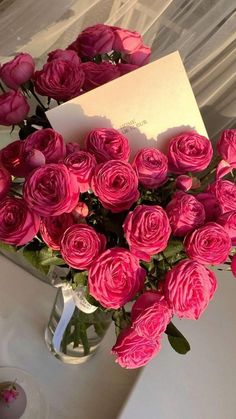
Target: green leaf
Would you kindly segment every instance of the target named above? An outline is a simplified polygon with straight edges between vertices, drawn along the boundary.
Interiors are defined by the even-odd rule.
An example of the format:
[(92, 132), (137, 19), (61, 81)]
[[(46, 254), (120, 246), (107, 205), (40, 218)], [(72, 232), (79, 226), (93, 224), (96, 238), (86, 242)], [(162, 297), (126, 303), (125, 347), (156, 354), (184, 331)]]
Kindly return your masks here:
[(42, 265), (45, 266), (58, 265), (56, 266), (64, 265), (66, 264), (64, 260), (63, 259), (56, 256), (46, 259), (43, 259), (41, 262)]
[(179, 253), (183, 250), (183, 245), (182, 241), (178, 240), (169, 240), (167, 248), (163, 251), (164, 256), (168, 259), (170, 257), (172, 257)]
[(190, 346), (187, 340), (181, 333), (174, 325), (172, 322), (170, 322), (167, 327), (166, 331), (164, 332), (168, 335), (168, 339), (170, 344), (175, 351), (180, 354), (186, 354), (189, 350), (190, 352)]
[(33, 250), (29, 250), (26, 248), (24, 248), (23, 251), (23, 255), (28, 261), (31, 265), (41, 272), (47, 275), (49, 271), (50, 266), (49, 265), (45, 266), (42, 265), (42, 261), (40, 256), (40, 252), (38, 251)]
[(9, 252), (13, 253), (11, 252), (16, 252), (16, 248), (14, 246), (1, 242), (0, 243), (0, 249), (4, 250), (3, 251)]
[(87, 284), (88, 272), (86, 271), (81, 271), (83, 272), (78, 272), (74, 274), (73, 278), (73, 282), (74, 282), (76, 286), (81, 285), (85, 286)]

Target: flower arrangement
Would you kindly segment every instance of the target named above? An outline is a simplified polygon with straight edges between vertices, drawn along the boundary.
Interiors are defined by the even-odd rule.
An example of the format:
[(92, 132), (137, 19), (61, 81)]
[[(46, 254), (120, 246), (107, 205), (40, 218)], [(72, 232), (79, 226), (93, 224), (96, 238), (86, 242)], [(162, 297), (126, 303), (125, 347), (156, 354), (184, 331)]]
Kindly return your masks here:
[[(217, 281), (212, 266), (228, 269), (236, 276), (236, 130), (225, 130), (217, 144), (217, 155), (213, 157), (213, 147), (208, 139), (194, 131), (184, 132), (170, 139), (166, 154), (155, 148), (142, 148), (132, 159), (128, 139), (116, 130), (98, 127), (87, 134), (82, 145), (65, 143), (61, 135), (49, 127), (41, 105), (35, 115), (22, 122), (28, 111), (27, 94), (35, 92), (63, 102), (148, 62), (150, 49), (143, 45), (139, 33), (101, 25), (84, 30), (66, 51), (58, 50), (51, 52), (42, 70), (34, 72), (34, 66), (30, 56), (23, 54), (1, 67), (1, 78), (8, 87), (16, 89), (23, 85), (23, 92), (12, 90), (1, 95), (0, 123), (5, 125), (20, 124), (20, 140), (14, 141), (0, 151), (0, 242), (15, 252), (21, 251), (32, 264), (47, 275), (52, 265), (59, 265), (68, 269), (64, 282), (74, 290), (82, 286), (85, 300), (98, 311), (110, 314), (115, 325), (117, 340), (112, 349), (118, 363), (124, 368), (136, 368), (145, 365), (160, 351), (162, 340), (166, 334), (170, 343), (177, 352), (184, 354), (190, 350), (188, 342), (172, 323), (173, 316), (197, 320), (206, 309), (217, 288)], [(81, 334), (71, 336), (74, 345), (82, 343), (88, 354), (86, 323)], [(36, 124), (45, 129), (36, 129)]]

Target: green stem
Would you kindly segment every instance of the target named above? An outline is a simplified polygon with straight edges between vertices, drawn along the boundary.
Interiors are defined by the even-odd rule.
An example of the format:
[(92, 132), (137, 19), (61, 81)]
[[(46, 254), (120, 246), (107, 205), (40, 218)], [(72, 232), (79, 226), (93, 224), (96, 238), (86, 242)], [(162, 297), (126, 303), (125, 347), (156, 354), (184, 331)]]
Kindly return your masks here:
[(33, 96), (39, 104), (43, 109), (45, 111), (47, 111), (47, 109), (43, 104), (39, 98), (34, 91), (33, 87), (32, 89), (31, 87), (30, 91)]

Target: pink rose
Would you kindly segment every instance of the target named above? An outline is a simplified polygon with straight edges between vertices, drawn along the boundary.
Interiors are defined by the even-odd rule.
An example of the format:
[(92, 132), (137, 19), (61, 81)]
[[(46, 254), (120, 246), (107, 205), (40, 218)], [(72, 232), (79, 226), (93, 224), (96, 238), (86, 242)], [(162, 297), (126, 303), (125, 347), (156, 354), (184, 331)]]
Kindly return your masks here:
[(17, 140), (9, 144), (0, 151), (0, 160), (2, 165), (9, 171), (11, 175), (18, 177), (25, 177), (28, 173), (29, 171), (26, 162), (25, 163), (26, 158), (24, 146), (24, 141), (20, 140)]
[(183, 192), (177, 192), (167, 206), (166, 211), (169, 218), (171, 228), (174, 236), (181, 237), (185, 236), (189, 232), (190, 232), (197, 227), (203, 224), (205, 220), (205, 212), (204, 207), (194, 196), (187, 194)]
[(97, 233), (94, 228), (85, 224), (75, 224), (68, 228), (64, 233), (61, 240), (61, 253), (63, 258), (70, 267), (81, 270), (88, 269), (91, 265), (105, 249), (106, 245), (106, 237), (102, 234)]
[(125, 55), (124, 58), (125, 61), (130, 64), (138, 65), (139, 67), (148, 64), (150, 60), (151, 50), (149, 47), (143, 44), (142, 43), (139, 47), (130, 53)]
[(120, 28), (115, 28), (114, 33), (115, 37), (113, 45), (113, 50), (118, 51), (124, 53), (130, 53), (132, 52), (142, 45), (142, 41), (141, 36), (138, 32), (134, 31), (132, 31)]
[(171, 139), (168, 146), (169, 171), (173, 173), (180, 174), (184, 174), (187, 172), (199, 172), (207, 168), (211, 161), (213, 155), (213, 151), (211, 143), (206, 137), (200, 135), (193, 131), (189, 132), (183, 133)]
[(18, 391), (10, 385), (8, 388), (4, 388), (0, 393), (0, 400), (2, 399), (7, 405), (15, 401), (19, 395), (19, 391)]
[(236, 246), (236, 209), (235, 211), (231, 211), (227, 213), (222, 214), (217, 220), (217, 223), (223, 226), (225, 231), (226, 231), (231, 239), (232, 243), (232, 246)]
[(109, 308), (118, 309), (128, 302), (143, 288), (146, 272), (139, 264), (139, 260), (126, 249), (117, 247), (107, 250), (98, 257), (90, 267), (88, 281), (90, 294), (104, 307)]
[(77, 65), (81, 63), (81, 61), (78, 55), (75, 51), (69, 50), (57, 49), (53, 51), (52, 51), (48, 54), (48, 58), (47, 62), (50, 62), (56, 59), (72, 62)]
[(221, 160), (218, 164), (216, 168), (216, 180), (218, 180), (222, 178), (228, 174), (228, 173), (232, 172), (232, 168), (230, 164), (224, 160)]
[(38, 232), (40, 223), (40, 218), (33, 212), (27, 207), (26, 202), (22, 199), (17, 198), (13, 197), (7, 197), (0, 202), (0, 241), (9, 244), (18, 246), (23, 245), (31, 241), (35, 236)]
[(217, 150), (222, 159), (229, 163), (233, 168), (236, 168), (236, 129), (230, 129), (222, 132), (221, 136), (217, 144)]
[(81, 56), (88, 57), (92, 58), (99, 54), (103, 54), (109, 52), (111, 52), (113, 48), (114, 36), (113, 30), (110, 26), (102, 24), (97, 24), (83, 30), (77, 38), (72, 48), (77, 50)]
[(102, 62), (98, 64), (94, 62), (86, 62), (81, 64), (81, 67), (84, 72), (85, 77), (84, 82), (82, 87), (84, 91), (88, 91), (91, 90), (108, 82), (119, 77), (120, 76), (120, 72), (117, 66), (109, 62)]
[(127, 138), (116, 130), (112, 129), (102, 128), (104, 129), (94, 129), (88, 133), (85, 139), (85, 147), (90, 153), (94, 154), (98, 163), (102, 163), (111, 160), (119, 160), (128, 161), (130, 154), (131, 150)]
[(30, 108), (28, 103), (24, 96), (18, 91), (11, 91), (4, 93), (0, 96), (0, 125), (8, 126), (17, 124), (23, 121), (26, 117), (28, 113)]
[(74, 209), (72, 213), (76, 221), (80, 221), (84, 218), (88, 216), (89, 212), (89, 209), (85, 202), (80, 201), (82, 202), (78, 202), (78, 203)]
[(189, 258), (197, 261), (203, 264), (217, 265), (223, 263), (227, 260), (229, 253), (231, 249), (231, 240), (228, 234), (222, 226), (218, 224), (213, 222), (209, 222), (195, 230), (191, 234), (187, 235), (184, 241), (184, 245), (185, 251)]
[(80, 151), (80, 145), (78, 143), (74, 142), (68, 142), (70, 143), (66, 143), (66, 156), (68, 156), (68, 155), (78, 151)]
[(235, 254), (232, 259), (231, 264), (231, 270), (235, 278), (236, 278), (236, 254)]
[(40, 230), (41, 235), (43, 240), (48, 246), (54, 250), (60, 250), (60, 245), (61, 239), (66, 229), (71, 226), (74, 222), (74, 216), (70, 213), (64, 213), (57, 216), (46, 217), (41, 219)]
[(91, 154), (85, 151), (78, 151), (73, 153), (66, 157), (64, 163), (67, 167), (71, 173), (75, 175), (80, 188), (81, 193), (86, 192), (90, 189), (91, 179), (94, 172), (95, 167), (97, 163), (95, 157)]
[(150, 189), (156, 188), (163, 184), (167, 179), (168, 165), (168, 161), (166, 156), (160, 151), (154, 148), (144, 148), (136, 153), (133, 161), (132, 166), (137, 173), (139, 181), (141, 185), (147, 188), (152, 188)]
[(116, 65), (119, 71), (121, 76), (126, 74), (137, 69), (138, 67), (139, 69), (139, 66), (134, 64), (124, 63), (119, 63)]
[(180, 190), (185, 192), (191, 189), (196, 189), (200, 187), (201, 185), (201, 184), (200, 180), (195, 177), (191, 177), (186, 175), (179, 175), (176, 179), (176, 188)]
[(36, 149), (42, 152), (46, 159), (46, 163), (57, 163), (64, 158), (66, 153), (66, 149), (64, 141), (62, 136), (57, 132), (52, 129), (49, 128), (36, 131), (27, 137), (25, 141), (25, 151), (26, 153), (32, 150), (32, 149)]
[(7, 195), (10, 189), (11, 185), (11, 176), (9, 172), (2, 166), (0, 166), (0, 201)]
[(182, 260), (169, 271), (167, 273), (165, 279), (165, 285), (164, 290), (166, 299), (170, 306), (173, 310), (174, 314), (181, 318), (196, 319), (200, 317), (206, 308), (209, 302), (212, 298), (217, 287), (217, 284), (215, 274), (196, 261), (188, 260)]
[(0, 73), (0, 77), (7, 86), (11, 89), (16, 90), (22, 85), (28, 81), (33, 75), (35, 67), (35, 64), (30, 54), (26, 53), (21, 53), (16, 55), (14, 59), (8, 62), (1, 67)]
[(23, 192), (24, 198), (30, 208), (36, 213), (44, 217), (60, 215), (66, 212), (67, 213), (71, 212), (78, 202), (80, 192), (76, 177), (70, 172), (64, 164), (57, 164), (51, 163), (36, 169), (28, 176), (25, 182)]
[(115, 344), (112, 349), (112, 353), (117, 356), (116, 362), (122, 367), (129, 369), (133, 369), (141, 367), (145, 365), (160, 351), (161, 347), (160, 343), (160, 339), (152, 340), (139, 336), (134, 330), (130, 328), (126, 328), (121, 331), (119, 335)]
[(195, 197), (204, 207), (206, 216), (206, 220), (204, 221), (215, 221), (219, 217), (222, 212), (220, 205), (216, 199), (214, 195), (209, 192), (205, 192), (195, 195)]
[(167, 326), (171, 320), (172, 316), (172, 311), (169, 307), (167, 302), (164, 297), (164, 296), (157, 292), (147, 291), (138, 298), (132, 308), (131, 315), (132, 327), (138, 335), (148, 339), (155, 339), (163, 333), (165, 332)]
[(58, 101), (65, 101), (73, 98), (79, 95), (81, 91), (81, 88), (84, 82), (84, 73), (81, 66), (71, 62), (59, 59), (57, 59), (49, 62), (44, 65), (42, 70), (36, 71), (34, 76), (35, 80), (35, 90), (40, 94), (44, 96), (48, 96)]
[(209, 188), (209, 192), (212, 193), (219, 204), (223, 213), (228, 212), (232, 210), (236, 210), (236, 184), (230, 181), (226, 180), (219, 180), (211, 184)]
[(100, 165), (95, 168), (94, 176), (92, 177), (91, 186), (94, 193), (101, 202), (104, 208), (109, 209), (114, 213), (118, 213), (129, 209), (139, 198), (138, 183), (138, 179), (135, 172), (132, 168), (130, 164), (123, 161), (111, 160)]
[(166, 213), (160, 206), (154, 205), (137, 205), (135, 209), (128, 214), (123, 225), (124, 233), (126, 239), (129, 245), (130, 250), (132, 254), (145, 261), (150, 261), (152, 256), (159, 253), (164, 250), (167, 246), (171, 231), (169, 221)]

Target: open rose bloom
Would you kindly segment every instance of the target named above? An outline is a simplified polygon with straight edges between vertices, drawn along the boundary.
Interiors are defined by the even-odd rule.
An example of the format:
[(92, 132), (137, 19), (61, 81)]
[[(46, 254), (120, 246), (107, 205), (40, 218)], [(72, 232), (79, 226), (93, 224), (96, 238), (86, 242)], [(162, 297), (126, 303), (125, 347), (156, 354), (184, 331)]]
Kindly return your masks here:
[[(161, 349), (162, 341), (167, 338), (174, 349), (181, 354), (188, 352), (191, 346), (174, 325), (175, 318), (196, 320), (203, 316), (217, 289), (217, 278), (211, 267), (231, 270), (236, 277), (236, 130), (227, 130), (222, 133), (217, 146), (218, 160), (214, 164), (211, 140), (194, 131), (185, 131), (169, 139), (166, 153), (155, 147), (140, 148), (133, 157), (128, 138), (114, 128), (92, 127), (79, 145), (75, 139), (67, 145), (60, 133), (53, 130), (45, 116), (45, 110), (52, 100), (64, 102), (147, 64), (150, 56), (150, 48), (144, 44), (139, 33), (116, 27), (100, 24), (85, 29), (65, 50), (60, 49), (50, 52), (43, 67), (35, 71), (33, 58), (26, 53), (3, 65), (0, 74), (5, 91), (0, 96), (0, 125), (20, 125), (20, 139), (16, 138), (0, 151), (0, 245), (22, 254), (29, 262), (49, 276), (55, 264), (67, 270), (61, 283), (66, 291), (70, 290), (73, 300), (83, 313), (66, 325), (64, 341), (84, 348), (84, 354), (89, 355), (87, 328), (93, 324), (97, 334), (102, 333), (102, 325), (92, 320), (97, 312), (104, 313), (114, 322), (117, 338), (111, 350), (122, 367), (131, 369), (145, 366)], [(29, 108), (26, 97), (32, 93), (47, 97), (40, 99), (36, 114), (28, 117)], [(89, 313), (78, 305), (77, 293), (82, 291), (87, 308), (94, 310)]]

